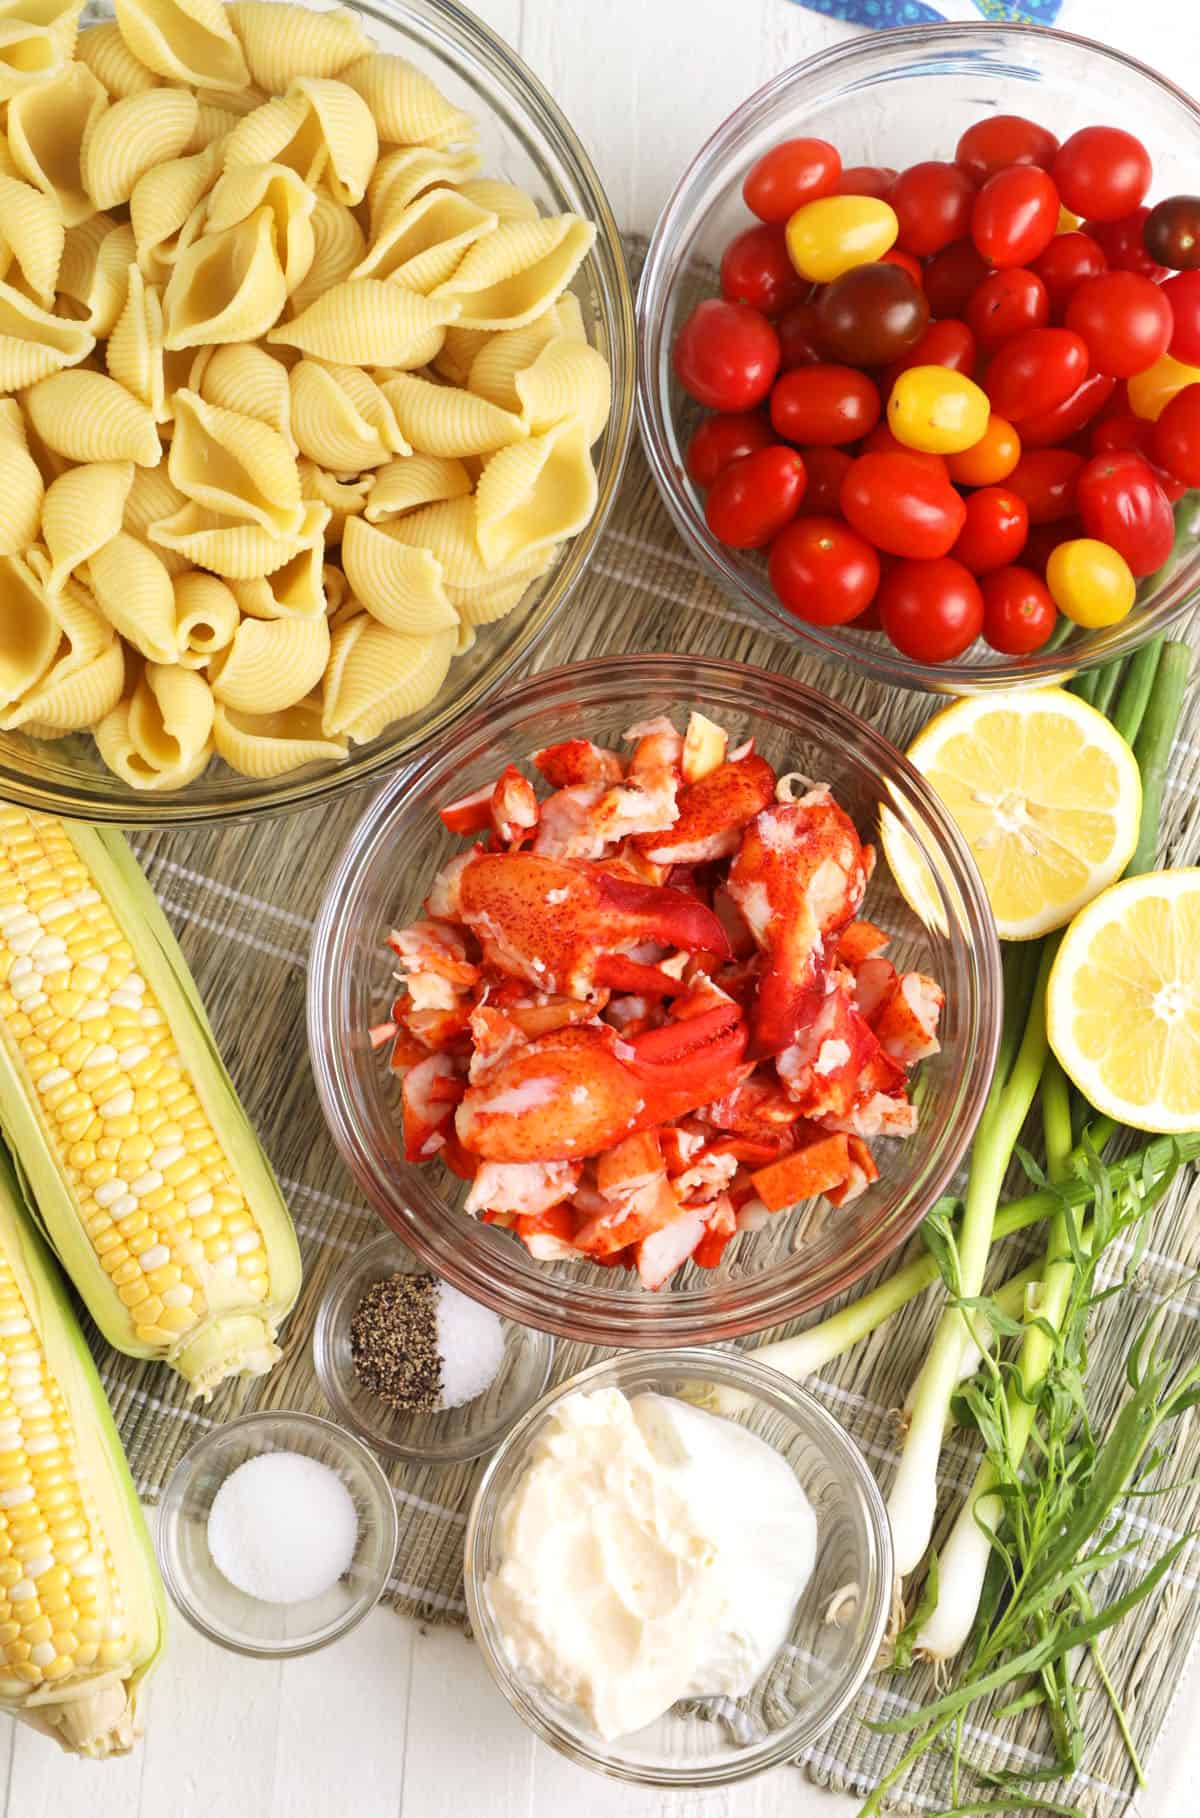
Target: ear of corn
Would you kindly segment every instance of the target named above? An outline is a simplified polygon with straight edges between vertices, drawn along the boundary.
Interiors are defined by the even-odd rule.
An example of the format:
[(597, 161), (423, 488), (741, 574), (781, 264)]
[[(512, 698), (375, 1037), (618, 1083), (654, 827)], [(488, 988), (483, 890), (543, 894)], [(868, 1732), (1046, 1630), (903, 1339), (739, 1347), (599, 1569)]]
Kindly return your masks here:
[(140, 1732), (139, 1705), (143, 1681), (162, 1649), (166, 1623), (165, 1599), (148, 1533), (104, 1394), (54, 1264), (36, 1233), (7, 1154), (0, 1147), (0, 1706), (82, 1755), (98, 1757), (127, 1752)]
[(108, 1342), (129, 1355), (166, 1361), (202, 1396), (229, 1375), (264, 1373), (278, 1357), (276, 1328), (297, 1297), (301, 1271), (295, 1233), (277, 1184), (223, 1066), (193, 980), (153, 893), (120, 834), (0, 804), (0, 1120), (50, 1243)]

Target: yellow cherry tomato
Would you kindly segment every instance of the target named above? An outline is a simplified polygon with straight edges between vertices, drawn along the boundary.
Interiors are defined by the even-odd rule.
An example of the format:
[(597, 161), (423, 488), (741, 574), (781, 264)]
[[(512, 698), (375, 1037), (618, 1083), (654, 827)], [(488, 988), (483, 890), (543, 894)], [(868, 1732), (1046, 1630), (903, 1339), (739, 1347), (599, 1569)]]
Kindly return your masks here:
[(1056, 228), (1056, 234), (1075, 232), (1081, 225), (1081, 217), (1075, 215), (1064, 206), (1060, 205), (1058, 220)]
[(1122, 621), (1134, 604), (1135, 582), (1128, 565), (1120, 554), (1108, 544), (1092, 538), (1078, 538), (1059, 544), (1050, 555), (1046, 570), (1046, 582), (1056, 604), (1066, 617), (1084, 628), (1105, 627)]
[(987, 431), (991, 406), (986, 392), (963, 374), (940, 365), (918, 365), (905, 370), (894, 382), (887, 405), (888, 426), (897, 440), (914, 450), (943, 454), (960, 453), (977, 445)]
[(955, 483), (972, 487), (993, 485), (1006, 479), (1015, 469), (1021, 454), (1021, 442), (1017, 431), (1009, 421), (993, 413), (981, 438), (967, 449), (946, 455), (950, 479)]
[(1127, 382), (1128, 403), (1133, 413), (1143, 419), (1156, 420), (1174, 396), (1188, 385), (1200, 382), (1200, 368), (1183, 363), (1164, 353), (1151, 367), (1132, 376)]
[(896, 241), (900, 225), (895, 213), (888, 203), (873, 197), (848, 195), (823, 197), (801, 207), (787, 220), (786, 245), (794, 269), (812, 282), (828, 283), (856, 266), (881, 259)]

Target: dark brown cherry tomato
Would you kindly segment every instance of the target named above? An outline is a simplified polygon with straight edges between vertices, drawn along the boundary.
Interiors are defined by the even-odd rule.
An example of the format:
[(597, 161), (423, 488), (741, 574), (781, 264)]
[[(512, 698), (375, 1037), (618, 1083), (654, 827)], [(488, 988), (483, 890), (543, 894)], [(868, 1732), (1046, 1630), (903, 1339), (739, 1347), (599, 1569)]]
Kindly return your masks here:
[(834, 146), (819, 138), (798, 138), (779, 143), (767, 152), (752, 166), (743, 183), (743, 197), (749, 209), (763, 221), (785, 223), (797, 209), (834, 191), (841, 173), (841, 158)]
[(1028, 509), (1023, 499), (1005, 486), (988, 486), (973, 492), (967, 497), (965, 521), (950, 554), (974, 574), (979, 575), (1014, 562), (1024, 547), (1029, 527)]
[(1136, 579), (1157, 571), (1169, 557), (1174, 539), (1174, 517), (1168, 500), (1150, 464), (1137, 452), (1127, 451), (1094, 455), (1079, 473), (1076, 486), (1076, 504), (1086, 535), (1111, 545), (1123, 557)]
[(860, 165), (843, 169), (834, 189), (835, 194), (868, 196), (887, 201), (898, 173), (894, 168)]
[(907, 273), (915, 285), (923, 289), (924, 269), (919, 259), (893, 245), (882, 257), (880, 263), (895, 265)]
[(1105, 374), (1095, 373), (1088, 375), (1070, 396), (1056, 407), (1022, 418), (1019, 434), (1024, 448), (1042, 448), (1069, 441), (1108, 405), (1115, 391), (1117, 381)]
[(883, 375), (883, 389), (888, 392), (901, 373), (916, 365), (940, 365), (971, 377), (974, 373), (976, 362), (976, 345), (973, 333), (965, 322), (952, 316), (932, 323), (909, 353), (887, 367)]
[(772, 392), (770, 406), (771, 421), (777, 435), (790, 442), (837, 445), (856, 440), (870, 431), (879, 419), (882, 407), (877, 387), (866, 374), (845, 365), (823, 363), (799, 368), (781, 375)]
[(806, 473), (802, 459), (794, 449), (776, 444), (753, 452), (732, 463), (717, 476), (706, 498), (705, 518), (712, 535), (731, 548), (764, 548), (795, 514), (805, 490)]
[(1179, 391), (1166, 406), (1154, 425), (1153, 445), (1155, 460), (1175, 478), (1189, 488), (1200, 486), (1200, 384), (1192, 384)]
[(1017, 115), (1002, 114), (985, 117), (966, 129), (958, 141), (955, 159), (977, 185), (981, 185), (1000, 170), (1015, 165), (1034, 165), (1048, 170), (1058, 149), (1059, 142), (1055, 135), (1036, 123)]
[(969, 299), (980, 282), (988, 275), (990, 268), (970, 239), (961, 239), (931, 257), (925, 267), (924, 286), (932, 315), (935, 319), (964, 316)]
[(1066, 328), (1080, 335), (1087, 345), (1090, 369), (1125, 379), (1152, 366), (1168, 348), (1174, 327), (1171, 303), (1156, 283), (1142, 275), (1127, 271), (1111, 271), (1085, 281), (1071, 294), (1065, 317)]
[(967, 322), (975, 335), (979, 349), (986, 354), (993, 352), (1005, 341), (1027, 329), (1047, 325), (1050, 312), (1049, 296), (1042, 280), (1032, 270), (1016, 267), (995, 271), (981, 282), (967, 305)]
[(1084, 232), (1057, 233), (1032, 263), (1032, 268), (1041, 279), (1047, 290), (1052, 318), (1059, 321), (1067, 301), (1077, 286), (1089, 278), (1097, 276), (1107, 269), (1107, 261), (1100, 243)]
[(799, 518), (775, 539), (768, 558), (768, 574), (779, 601), (800, 620), (817, 625), (842, 625), (858, 617), (869, 605), (879, 585), (880, 565), (875, 548), (836, 517)]
[(1027, 655), (1041, 648), (1050, 637), (1057, 621), (1057, 611), (1048, 589), (1038, 575), (1025, 566), (1007, 566), (984, 575), (980, 582), (984, 608), (983, 637), (992, 648), (1003, 654), (1016, 656)]
[(896, 244), (903, 250), (920, 257), (928, 257), (969, 233), (976, 189), (969, 176), (956, 164), (928, 159), (901, 171), (895, 180), (887, 199), (897, 215), (899, 226)]
[(1025, 266), (1048, 246), (1056, 231), (1059, 214), (1059, 196), (1052, 178), (1037, 165), (1022, 165), (999, 171), (987, 180), (975, 197), (970, 226), (971, 237), (980, 255), (996, 268)]
[(881, 365), (905, 355), (914, 346), (929, 324), (929, 307), (922, 291), (900, 267), (881, 261), (855, 266), (822, 288), (816, 306), (819, 333), (832, 358), (857, 367)]
[(1152, 174), (1151, 159), (1139, 140), (1121, 128), (1094, 125), (1075, 132), (1060, 146), (1050, 170), (1064, 205), (1076, 215), (1097, 221), (1116, 221), (1140, 205), (1149, 187)]
[(1166, 268), (1154, 261), (1146, 251), (1143, 238), (1144, 224), (1151, 210), (1142, 205), (1116, 221), (1083, 220), (1082, 231), (1097, 241), (1103, 249), (1110, 268), (1135, 271), (1156, 280), (1166, 277)]
[(873, 453), (889, 453), (900, 454), (910, 459), (917, 460), (945, 478), (949, 479), (949, 469), (945, 457), (935, 452), (911, 449), (897, 439), (885, 419), (881, 421), (860, 444), (860, 454)]
[(764, 412), (717, 414), (704, 420), (694, 432), (688, 444), (685, 464), (692, 482), (703, 491), (711, 487), (720, 472), (734, 462), (772, 443), (773, 438), (769, 422)]
[(796, 271), (788, 255), (784, 227), (774, 223), (761, 223), (738, 234), (725, 249), (720, 266), (720, 283), (722, 295), (731, 302), (747, 304), (773, 317), (808, 294), (809, 285)]
[(1200, 272), (1185, 272), (1168, 279), (1162, 286), (1163, 294), (1170, 303), (1173, 319), (1172, 338), (1168, 350), (1173, 357), (1188, 365), (1200, 365)]
[(761, 402), (770, 390), (779, 367), (780, 347), (774, 329), (761, 313), (746, 306), (711, 297), (699, 303), (680, 329), (673, 348), (673, 367), (678, 380), (688, 394), (710, 408), (723, 411), (746, 411)]
[(1032, 525), (1022, 556), (1022, 566), (1032, 569), (1044, 577), (1047, 564), (1052, 553), (1060, 544), (1083, 536), (1083, 528), (1078, 518), (1073, 516), (1039, 525)]
[(1031, 525), (1049, 524), (1075, 513), (1075, 492), (1078, 476), (1084, 465), (1083, 456), (1065, 449), (1048, 448), (1024, 452), (1005, 484), (1026, 503)]
[(1086, 345), (1080, 336), (1066, 329), (1045, 327), (1028, 330), (1001, 345), (991, 362), (984, 383), (994, 410), (1019, 426), (1021, 418), (1050, 409), (1069, 398), (1089, 371)]
[(1188, 271), (1200, 268), (1200, 195), (1177, 195), (1164, 199), (1152, 208), (1143, 226), (1143, 241), (1147, 252), (1152, 259), (1171, 270)]
[(800, 453), (806, 467), (807, 483), (797, 516), (807, 517), (839, 516), (841, 485), (855, 458), (843, 449), (830, 446), (809, 445), (801, 448)]
[(907, 454), (867, 453), (854, 462), (841, 487), (841, 509), (852, 526), (881, 550), (901, 557), (922, 559), (946, 555), (963, 527), (966, 510), (963, 500), (944, 476)]
[(781, 354), (781, 371), (788, 371), (801, 366), (817, 364), (826, 360), (828, 355), (820, 338), (816, 303), (810, 299), (794, 304), (783, 313), (774, 324), (779, 338)]
[(984, 615), (983, 599), (978, 582), (960, 562), (945, 556), (939, 559), (901, 561), (881, 581), (878, 598), (883, 629), (897, 649), (917, 662), (937, 664), (960, 656), (981, 633)]

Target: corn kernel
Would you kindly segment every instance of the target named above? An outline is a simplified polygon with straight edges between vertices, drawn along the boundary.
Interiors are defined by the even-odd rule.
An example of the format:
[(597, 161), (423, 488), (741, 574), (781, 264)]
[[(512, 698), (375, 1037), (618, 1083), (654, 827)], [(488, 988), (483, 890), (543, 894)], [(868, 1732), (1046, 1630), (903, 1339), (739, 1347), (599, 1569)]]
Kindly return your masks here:
[(138, 1305), (140, 1301), (146, 1298), (149, 1292), (141, 1278), (118, 1288), (118, 1293), (122, 1304), (131, 1309)]

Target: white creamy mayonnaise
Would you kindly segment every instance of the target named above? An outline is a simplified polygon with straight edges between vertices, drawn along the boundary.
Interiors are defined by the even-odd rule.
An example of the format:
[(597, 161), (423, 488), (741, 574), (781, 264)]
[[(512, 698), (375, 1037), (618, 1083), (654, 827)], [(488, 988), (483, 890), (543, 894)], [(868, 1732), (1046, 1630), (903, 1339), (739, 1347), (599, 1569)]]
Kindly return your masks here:
[(548, 1420), (497, 1519), (498, 1565), (485, 1586), (507, 1655), (517, 1673), (578, 1710), (606, 1740), (651, 1724), (680, 1697), (748, 1693), (784, 1639), (815, 1560), (817, 1525), (813, 1509), (788, 1463), (765, 1442), (738, 1425), (672, 1398), (646, 1392), (630, 1399), (614, 1387), (568, 1396)]

